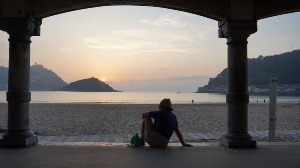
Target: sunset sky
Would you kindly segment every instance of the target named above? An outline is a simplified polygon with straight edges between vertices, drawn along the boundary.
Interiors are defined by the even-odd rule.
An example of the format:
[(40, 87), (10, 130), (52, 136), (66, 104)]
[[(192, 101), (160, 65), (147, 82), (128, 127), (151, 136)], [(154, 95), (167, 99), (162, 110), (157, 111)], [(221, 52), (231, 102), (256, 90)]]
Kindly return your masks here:
[[(69, 83), (81, 79), (94, 77), (102, 79), (116, 90), (129, 91), (174, 91), (178, 90), (191, 92), (196, 91), (198, 87), (207, 84), (209, 77), (214, 77), (227, 67), (227, 50), (226, 39), (218, 38), (218, 22), (204, 17), (179, 11), (160, 8), (149, 7), (116, 6), (112, 7), (101, 7), (71, 12), (58, 15), (43, 19), (41, 30), (41, 36), (31, 37), (31, 66), (35, 63), (41, 64), (57, 73), (63, 80)], [(248, 58), (255, 58), (261, 55), (265, 56), (287, 52), (300, 48), (300, 12), (264, 19), (258, 21), (258, 32), (248, 37)], [(8, 36), (7, 32), (0, 32), (0, 58), (2, 65), (8, 67)]]

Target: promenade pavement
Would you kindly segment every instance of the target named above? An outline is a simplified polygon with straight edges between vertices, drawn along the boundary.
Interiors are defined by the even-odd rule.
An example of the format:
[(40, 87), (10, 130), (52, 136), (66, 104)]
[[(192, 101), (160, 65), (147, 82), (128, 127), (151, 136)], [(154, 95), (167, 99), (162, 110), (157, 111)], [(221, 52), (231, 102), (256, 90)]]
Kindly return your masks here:
[(142, 147), (128, 147), (126, 143), (92, 142), (47, 142), (34, 145), (24, 148), (0, 148), (0, 168), (34, 168), (70, 167), (74, 168), (81, 167), (86, 168), (109, 167), (116, 168), (120, 167), (137, 168), (174, 168), (181, 167), (185, 168), (202, 167), (228, 167), (233, 168), (238, 167), (248, 168), (246, 167), (257, 168), (263, 167), (278, 168), (300, 168), (300, 142), (271, 142), (258, 143), (257, 148), (249, 149), (232, 149), (222, 146), (217, 142), (193, 143), (194, 147), (183, 147), (177, 143), (170, 143), (168, 147), (155, 149), (148, 146)]

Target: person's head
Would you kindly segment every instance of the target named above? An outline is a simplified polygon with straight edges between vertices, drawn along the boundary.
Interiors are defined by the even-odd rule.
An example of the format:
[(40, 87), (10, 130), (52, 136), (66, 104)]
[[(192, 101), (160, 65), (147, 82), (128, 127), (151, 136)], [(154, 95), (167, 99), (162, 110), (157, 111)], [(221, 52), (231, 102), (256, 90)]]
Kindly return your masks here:
[(161, 110), (173, 111), (172, 104), (171, 105), (171, 100), (169, 99), (165, 99), (167, 98), (164, 99), (160, 102), (159, 107)]

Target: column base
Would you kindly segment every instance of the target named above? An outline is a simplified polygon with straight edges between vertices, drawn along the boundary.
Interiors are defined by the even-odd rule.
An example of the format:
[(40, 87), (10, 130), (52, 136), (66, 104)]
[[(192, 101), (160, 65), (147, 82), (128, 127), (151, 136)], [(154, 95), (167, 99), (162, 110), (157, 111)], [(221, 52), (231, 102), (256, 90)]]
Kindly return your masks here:
[(38, 137), (35, 135), (32, 136), (27, 138), (11, 139), (0, 139), (0, 147), (10, 148), (11, 146), (11, 148), (18, 147), (24, 147), (38, 143)]
[(254, 140), (235, 140), (229, 139), (224, 136), (223, 135), (220, 139), (220, 144), (227, 147), (232, 148), (256, 148), (257, 144), (258, 143)]

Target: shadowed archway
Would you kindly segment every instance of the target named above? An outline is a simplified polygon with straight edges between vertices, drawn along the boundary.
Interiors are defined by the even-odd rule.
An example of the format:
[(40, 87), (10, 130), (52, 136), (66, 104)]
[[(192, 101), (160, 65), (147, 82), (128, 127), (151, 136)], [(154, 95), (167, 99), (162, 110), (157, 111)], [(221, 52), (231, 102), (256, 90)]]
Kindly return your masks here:
[(2, 139), (0, 139), (0, 146), (9, 147), (24, 147), (38, 142), (37, 137), (30, 131), (29, 124), (29, 104), (31, 97), (29, 84), (30, 58), (30, 50), (31, 36), (39, 36), (42, 19), (54, 15), (76, 10), (101, 6), (122, 5), (152, 6), (178, 10), (191, 13), (209, 18), (218, 21), (219, 30), (218, 34), (220, 38), (226, 38), (228, 47), (228, 92), (226, 98), (227, 105), (228, 131), (221, 139), (221, 144), (230, 147), (256, 147), (256, 143), (248, 133), (248, 105), (249, 101), (247, 69), (247, 38), (257, 31), (257, 20), (282, 14), (300, 11), (300, 1), (296, 0), (267, 0), (263, 1), (257, 0), (192, 0), (188, 1), (172, 0), (81, 0), (56, 0), (52, 1), (44, 0), (2, 0), (0, 6), (2, 13), (0, 17), (0, 29), (7, 32), (9, 36), (9, 77), (7, 97), (8, 107), (8, 128)]

